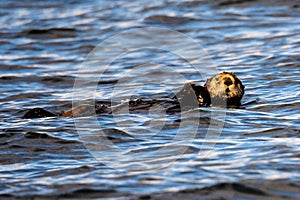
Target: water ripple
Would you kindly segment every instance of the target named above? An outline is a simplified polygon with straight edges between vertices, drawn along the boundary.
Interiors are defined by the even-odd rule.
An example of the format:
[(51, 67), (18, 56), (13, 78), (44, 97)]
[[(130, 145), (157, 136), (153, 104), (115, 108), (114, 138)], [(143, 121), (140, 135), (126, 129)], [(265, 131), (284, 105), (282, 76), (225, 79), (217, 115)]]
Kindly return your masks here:
[[(299, 1), (274, 1), (271, 6), (267, 1), (232, 1), (224, 0), (215, 2), (197, 1), (99, 1), (91, 0), (83, 2), (74, 0), (62, 3), (58, 1), (26, 1), (25, 5), (12, 1), (1, 2), (0, 9), (1, 46), (0, 53), (0, 142), (1, 146), (0, 171), (0, 196), (7, 197), (73, 198), (77, 197), (92, 198), (98, 197), (109, 198), (123, 197), (127, 199), (176, 199), (215, 199), (219, 198), (232, 199), (238, 197), (248, 199), (299, 199), (299, 195), (300, 105), (299, 71), (300, 33)], [(220, 71), (234, 71), (247, 87), (241, 109), (226, 109), (226, 116), (221, 134), (217, 133), (217, 128), (209, 125), (222, 123), (222, 115), (213, 115), (215, 108), (202, 108), (178, 114), (167, 114), (163, 106), (152, 107), (149, 112), (133, 113), (127, 112), (114, 115), (99, 115), (95, 118), (88, 116), (80, 118), (86, 123), (79, 128), (73, 118), (54, 117), (35, 119), (21, 119), (28, 108), (41, 107), (56, 114), (72, 108), (73, 89), (78, 70), (90, 51), (102, 41), (129, 28), (147, 26), (167, 28), (179, 31), (192, 38), (204, 47)], [(94, 82), (98, 85), (91, 97), (96, 94), (96, 100), (106, 102), (113, 98), (120, 101), (115, 104), (124, 104), (133, 98), (144, 98), (169, 99), (188, 80), (203, 84), (212, 71), (203, 70), (201, 78), (191, 65), (177, 55), (158, 49), (141, 49), (118, 57), (103, 74), (103, 79), (98, 80), (92, 69), (79, 78), (93, 77), (81, 90), (88, 91)], [(175, 40), (174, 45), (189, 54), (194, 63), (202, 58), (194, 55), (197, 49), (186, 47), (182, 40)], [(107, 139), (120, 153), (101, 149), (98, 157), (89, 150), (89, 144), (96, 149), (107, 147), (103, 139)], [(104, 162), (104, 158), (115, 162), (116, 169)], [(89, 143), (85, 143), (80, 131), (85, 131)], [(143, 40), (159, 36), (145, 35)], [(132, 89), (140, 87), (132, 98)], [(131, 39), (141, 39), (137, 32)], [(182, 74), (181, 79), (173, 74)], [(162, 47), (169, 44), (164, 40)], [(212, 135), (205, 135), (209, 129)], [(119, 83), (119, 91), (114, 87)]]

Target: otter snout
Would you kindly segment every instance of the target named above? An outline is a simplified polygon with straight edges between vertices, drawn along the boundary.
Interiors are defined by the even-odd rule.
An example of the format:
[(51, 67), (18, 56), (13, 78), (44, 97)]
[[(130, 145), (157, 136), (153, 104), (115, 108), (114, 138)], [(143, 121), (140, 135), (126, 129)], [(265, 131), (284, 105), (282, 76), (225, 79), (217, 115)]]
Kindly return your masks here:
[(225, 78), (224, 84), (228, 86), (232, 85), (233, 83), (231, 79), (232, 78), (226, 77), (228, 78)]

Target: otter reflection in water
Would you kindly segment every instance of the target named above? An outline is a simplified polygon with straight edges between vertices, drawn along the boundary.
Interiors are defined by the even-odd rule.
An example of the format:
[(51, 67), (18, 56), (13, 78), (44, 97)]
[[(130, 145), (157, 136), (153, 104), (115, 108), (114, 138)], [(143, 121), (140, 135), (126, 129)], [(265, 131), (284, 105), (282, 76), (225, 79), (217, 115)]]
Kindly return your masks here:
[[(155, 104), (163, 105), (166, 109), (167, 113), (175, 113), (187, 108), (198, 106), (210, 106), (238, 108), (241, 104), (241, 100), (244, 94), (244, 87), (240, 79), (232, 72), (223, 72), (218, 74), (207, 80), (204, 86), (202, 86), (190, 83), (185, 84), (183, 88), (178, 92), (174, 98), (170, 99), (161, 99), (145, 100), (139, 99), (130, 101), (124, 106), (129, 106), (129, 111), (133, 112), (138, 111), (142, 112), (147, 111)], [(50, 117), (54, 116), (69, 117), (81, 116), (95, 113), (98, 114), (108, 114), (112, 113), (112, 110), (110, 102), (96, 103), (95, 108), (90, 105), (81, 105), (75, 108), (63, 112), (59, 114), (55, 114), (40, 108), (34, 108), (25, 113), (24, 118), (29, 118)], [(121, 107), (125, 105), (120, 105)]]

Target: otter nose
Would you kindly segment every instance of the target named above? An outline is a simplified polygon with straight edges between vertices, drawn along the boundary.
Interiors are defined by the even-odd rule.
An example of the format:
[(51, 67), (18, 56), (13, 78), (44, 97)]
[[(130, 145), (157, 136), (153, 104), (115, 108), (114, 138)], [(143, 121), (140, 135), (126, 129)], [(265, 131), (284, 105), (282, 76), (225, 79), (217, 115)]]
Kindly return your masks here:
[(232, 85), (234, 83), (232, 81), (228, 76), (225, 80), (224, 84), (228, 86)]

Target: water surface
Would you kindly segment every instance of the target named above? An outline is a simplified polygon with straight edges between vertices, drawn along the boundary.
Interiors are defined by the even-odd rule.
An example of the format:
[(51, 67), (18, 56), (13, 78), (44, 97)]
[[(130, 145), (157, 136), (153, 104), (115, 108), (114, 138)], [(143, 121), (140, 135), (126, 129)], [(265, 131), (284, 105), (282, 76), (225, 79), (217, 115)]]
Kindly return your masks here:
[[(236, 4), (232, 2), (209, 3), (194, 1), (91, 1), (24, 1), (21, 5), (18, 1), (3, 2), (0, 7), (0, 44), (0, 94), (0, 124), (1, 162), (0, 171), (0, 194), (3, 198), (16, 197), (100, 197), (156, 198), (161, 199), (192, 198), (295, 199), (300, 198), (299, 187), (300, 178), (299, 153), (300, 64), (300, 13), (298, 1), (283, 3), (277, 0), (270, 4), (257, 1)], [(72, 108), (73, 87), (80, 68), (90, 52), (101, 42), (121, 32), (136, 27), (151, 27), (180, 31), (193, 39), (207, 51), (218, 71), (231, 71), (236, 73), (246, 86), (246, 93), (243, 99), (244, 106), (239, 109), (202, 108), (175, 115), (158, 112), (162, 107), (153, 108), (150, 113), (136, 113), (120, 112), (114, 115), (102, 115), (80, 118), (80, 126), (76, 125), (73, 118), (61, 118), (21, 119), (22, 115), (30, 108), (41, 107), (55, 113)], [(168, 98), (188, 80), (203, 84), (210, 71), (205, 68), (199, 75), (190, 63), (175, 54), (158, 49), (142, 49), (129, 52), (116, 59), (105, 72), (91, 99), (108, 100), (113, 97), (118, 103), (133, 98)], [(107, 150), (90, 151), (92, 147), (103, 147), (102, 140), (95, 140), (91, 146), (85, 142), (80, 130), (94, 137), (105, 132), (119, 151), (103, 155)], [(85, 76), (78, 77), (88, 81), (81, 91), (90, 91), (99, 76), (88, 70)], [(211, 123), (222, 123), (221, 136), (214, 128), (211, 135), (205, 137)], [(166, 145), (179, 142), (174, 151)], [(120, 79), (123, 81), (115, 91), (114, 86)], [(178, 39), (175, 44), (185, 47)], [(193, 61), (203, 61), (198, 56)], [(175, 75), (182, 75), (179, 80)], [(155, 35), (144, 35), (151, 38)]]

